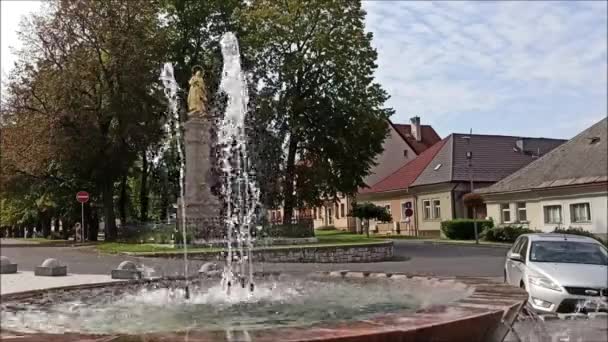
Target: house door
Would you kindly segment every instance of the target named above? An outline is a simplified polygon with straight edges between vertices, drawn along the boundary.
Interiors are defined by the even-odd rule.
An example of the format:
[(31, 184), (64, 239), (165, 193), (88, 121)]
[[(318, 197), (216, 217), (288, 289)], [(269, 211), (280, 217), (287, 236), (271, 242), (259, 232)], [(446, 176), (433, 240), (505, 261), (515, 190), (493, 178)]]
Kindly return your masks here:
[(328, 207), (327, 210), (327, 225), (332, 225), (333, 223), (333, 216), (332, 207)]

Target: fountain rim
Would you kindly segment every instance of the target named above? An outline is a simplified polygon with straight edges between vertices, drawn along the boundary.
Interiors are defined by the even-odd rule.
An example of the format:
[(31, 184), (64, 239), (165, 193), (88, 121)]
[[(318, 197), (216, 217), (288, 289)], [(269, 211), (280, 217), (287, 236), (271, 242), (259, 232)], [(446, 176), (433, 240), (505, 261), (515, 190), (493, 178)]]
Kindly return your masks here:
[[(418, 329), (430, 329), (451, 324), (468, 325), (470, 321), (482, 321), (491, 317), (505, 325), (512, 325), (528, 298), (527, 293), (522, 289), (481, 277), (453, 276), (437, 276), (430, 274), (395, 272), (358, 272), (343, 270), (314, 272), (302, 275), (294, 275), (288, 272), (256, 272), (253, 278), (284, 275), (305, 279), (359, 279), (435, 280), (441, 282), (451, 282), (463, 284), (474, 290), (470, 295), (445, 305), (434, 305), (412, 312), (399, 312), (377, 315), (367, 320), (352, 320), (344, 322), (318, 323), (311, 326), (266, 328), (252, 331), (264, 341), (281, 336), (281, 341), (293, 341), (324, 340), (318, 334), (325, 334), (329, 340), (336, 338), (352, 338), (372, 335), (379, 336), (386, 334), (406, 334)], [(0, 296), (0, 303), (20, 301), (46, 294), (59, 292), (72, 291), (137, 284), (151, 284), (162, 281), (181, 281), (186, 279), (182, 276), (170, 276), (133, 280), (74, 285), (47, 289), (11, 293)], [(197, 333), (206, 334), (221, 333), (216, 330), (195, 329), (146, 334), (104, 334), (68, 333), (77, 336), (124, 336), (140, 336), (161, 337), (174, 336), (166, 341), (181, 341), (185, 332), (191, 337)], [(0, 328), (0, 337), (6, 334), (24, 337), (61, 336), (61, 334), (33, 333), (23, 333)]]

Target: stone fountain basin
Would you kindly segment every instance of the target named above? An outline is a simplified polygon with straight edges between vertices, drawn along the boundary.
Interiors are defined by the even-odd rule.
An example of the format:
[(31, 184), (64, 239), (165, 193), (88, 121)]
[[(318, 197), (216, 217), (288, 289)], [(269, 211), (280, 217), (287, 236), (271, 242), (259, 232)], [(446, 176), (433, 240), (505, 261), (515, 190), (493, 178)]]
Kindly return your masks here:
[[(378, 314), (370, 318), (341, 322), (322, 323), (303, 327), (283, 327), (246, 331), (214, 331), (196, 330), (130, 335), (113, 334), (109, 335), (99, 335), (70, 333), (64, 334), (22, 333), (5, 330), (0, 330), (2, 340), (11, 341), (143, 341), (286, 341), (413, 341), (502, 341), (527, 299), (526, 292), (518, 288), (493, 282), (483, 278), (465, 277), (438, 277), (409, 274), (365, 273), (359, 272), (338, 271), (313, 274), (309, 276), (340, 281), (344, 278), (389, 279), (393, 281), (422, 281), (443, 286), (468, 286), (471, 290), (469, 296), (444, 305), (435, 305), (412, 312), (395, 312), (387, 314)], [(5, 295), (1, 297), (3, 306), (7, 304), (41, 300), (55, 294), (99, 288), (110, 288), (114, 293), (119, 293), (127, 288), (167, 280), (159, 279), (114, 283), (92, 284), (45, 290), (41, 290)]]

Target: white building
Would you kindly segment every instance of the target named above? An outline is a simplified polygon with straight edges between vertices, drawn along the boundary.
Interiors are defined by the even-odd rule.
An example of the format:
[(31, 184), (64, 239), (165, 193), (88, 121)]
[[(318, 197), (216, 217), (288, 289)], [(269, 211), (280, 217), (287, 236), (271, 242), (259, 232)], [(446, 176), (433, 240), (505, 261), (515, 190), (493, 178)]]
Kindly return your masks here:
[(483, 195), (487, 208), (487, 214), (498, 225), (520, 224), (533, 229), (549, 232), (558, 227), (564, 228), (573, 227), (582, 228), (605, 238), (608, 237), (608, 119), (603, 119), (564, 144), (492, 186), (476, 191)]

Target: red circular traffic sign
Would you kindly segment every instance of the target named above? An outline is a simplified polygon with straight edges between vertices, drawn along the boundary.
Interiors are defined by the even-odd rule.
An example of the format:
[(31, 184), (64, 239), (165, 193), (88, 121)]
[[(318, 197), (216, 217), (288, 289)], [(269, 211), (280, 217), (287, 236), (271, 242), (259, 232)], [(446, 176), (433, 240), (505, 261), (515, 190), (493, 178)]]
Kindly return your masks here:
[(409, 208), (408, 207), (405, 211), (405, 216), (407, 217), (411, 217), (413, 214), (413, 210)]
[(76, 195), (76, 200), (81, 203), (85, 203), (89, 201), (89, 193), (85, 191), (79, 191)]

